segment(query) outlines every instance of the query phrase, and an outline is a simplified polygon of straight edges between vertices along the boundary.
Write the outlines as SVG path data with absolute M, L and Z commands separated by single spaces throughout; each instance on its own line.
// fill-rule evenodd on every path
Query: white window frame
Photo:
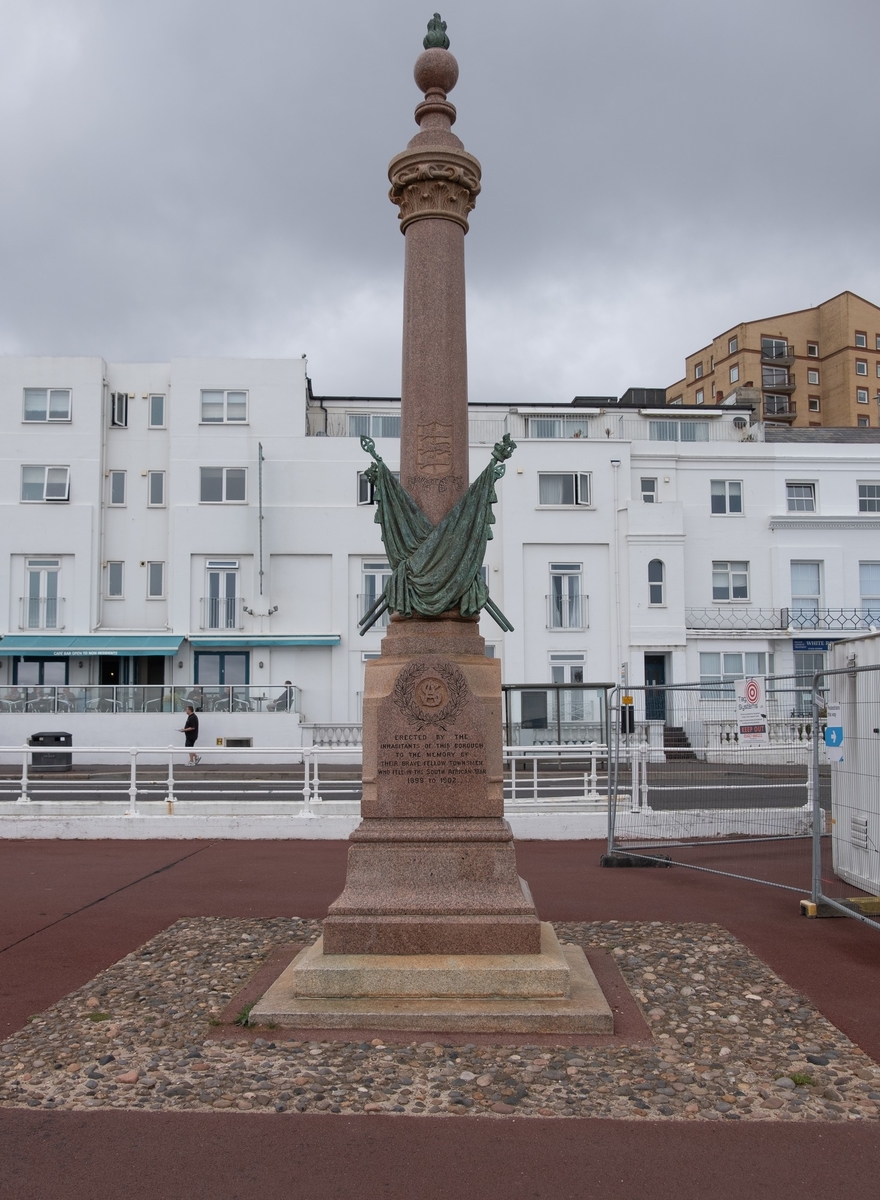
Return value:
M 126 392 L 112 392 L 110 396 L 110 426 L 116 428 L 128 428 L 129 406 L 130 395 Z
M 703 362 L 699 362 L 694 364 L 694 378 L 698 379 L 702 378 L 704 373 L 703 368 Z
M 807 356 L 817 358 L 819 357 L 819 351 L 818 344 L 814 342 L 807 342 Z
M 147 398 L 148 400 L 148 429 L 165 429 L 167 423 L 166 408 L 167 398 L 165 393 L 150 393 Z M 154 422 L 153 417 L 153 411 L 154 401 L 161 401 L 161 414 L 162 418 L 161 422 Z
M 866 359 L 855 359 L 855 372 L 857 376 L 867 377 L 868 373 L 868 363 Z
M 869 404 L 869 388 L 856 388 L 856 399 L 858 404 Z
M 640 491 L 642 502 L 645 503 L 655 504 L 659 502 L 658 489 L 658 477 L 642 477 L 640 480 Z M 646 484 L 651 486 L 646 488 Z
M 166 597 L 165 587 L 166 573 L 165 569 L 166 565 L 164 560 L 151 560 L 146 562 L 146 596 L 147 600 L 164 600 Z M 151 589 L 153 568 L 160 567 L 161 581 L 161 591 L 154 593 Z
M 808 368 L 807 373 L 807 380 L 808 386 L 820 386 L 820 373 L 818 368 Z
M 227 389 L 211 388 L 206 388 L 200 390 L 200 424 L 213 425 L 230 424 L 239 425 L 245 425 L 249 423 L 249 394 L 246 389 L 238 388 Z M 205 418 L 205 396 L 222 396 L 222 415 L 219 419 Z M 244 396 L 244 417 L 229 416 L 229 396 Z
M 70 467 L 66 465 L 21 464 L 21 480 L 20 503 L 58 503 L 69 502 L 70 496 Z M 37 498 L 24 498 L 24 472 L 38 470 L 43 471 L 42 495 Z M 50 485 L 50 472 L 64 472 L 63 483 L 59 477 L 51 484 L 65 494 L 51 495 L 46 495 Z
M 347 436 L 353 437 L 368 436 L 372 438 L 399 438 L 401 416 L 399 412 L 376 413 L 364 412 L 349 413 L 346 416 Z M 390 420 L 392 429 L 396 428 L 396 432 L 388 432 L 385 424 Z
M 205 604 L 207 611 L 204 615 L 204 628 L 212 630 L 226 630 L 238 628 L 240 619 L 239 607 L 242 602 L 241 586 L 240 560 L 206 560 Z M 217 596 L 211 596 L 211 574 L 217 575 Z M 230 593 L 230 576 L 233 581 L 232 595 Z
M 743 480 L 725 480 L 711 479 L 710 484 L 710 515 L 717 516 L 743 516 Z M 724 507 L 716 507 L 716 500 L 722 501 Z M 738 508 L 734 506 L 733 501 L 738 502 Z M 718 490 L 719 485 L 723 488 L 723 492 Z
M 357 506 L 372 506 L 376 504 L 375 487 L 366 477 L 366 471 L 360 471 L 357 476 Z M 395 471 L 390 473 L 399 481 L 400 477 L 400 471 Z
M 795 512 L 813 513 L 818 511 L 817 494 L 817 484 L 813 481 L 787 480 L 785 485 L 786 489 L 786 512 Z M 801 495 L 799 488 L 803 490 Z
M 867 415 L 859 415 L 857 419 L 857 427 L 870 427 L 870 417 Z
M 737 383 L 739 380 L 739 364 L 733 364 L 729 369 L 729 383 Z
M 704 389 L 701 388 L 696 391 L 695 396 L 695 404 L 700 405 L 704 404 L 705 396 Z
M 745 604 L 750 602 L 750 563 L 746 560 L 712 560 L 712 604 Z M 720 585 L 715 581 L 724 575 L 726 579 L 727 596 L 716 596 L 716 590 Z M 745 578 L 745 595 L 734 596 L 735 587 L 742 589 L 742 583 L 735 584 L 733 580 Z
M 880 481 L 860 481 L 857 486 L 858 490 L 858 512 L 880 512 Z
M 734 336 L 728 339 L 728 353 L 731 354 L 738 352 L 738 336 Z
M 704 700 L 728 700 L 733 701 L 735 697 L 734 682 L 747 677 L 773 675 L 775 668 L 773 652 L 761 651 L 708 651 L 700 652 L 699 661 L 700 682 L 701 688 L 700 697 Z
M 552 415 L 531 415 L 526 418 L 527 424 L 527 435 L 529 439 L 541 440 L 589 438 L 590 416 L 577 416 L 569 414 L 554 414 Z
M 105 575 L 104 598 L 110 600 L 121 600 L 125 598 L 125 590 L 124 586 L 125 578 L 125 563 L 121 560 L 108 560 L 105 564 Z M 113 569 L 118 567 L 118 582 L 119 590 L 116 592 L 112 591 Z
M 162 508 L 166 507 L 166 472 L 163 470 L 147 470 L 147 507 L 158 508 Z M 153 501 L 153 481 L 154 477 L 161 477 L 162 500 L 160 501 Z
M 649 420 L 649 440 L 656 441 L 662 441 L 701 442 L 709 440 L 709 421 L 701 419 L 690 420 L 668 419 Z
M 856 331 L 854 337 L 854 344 L 856 348 L 867 348 L 867 336 L 866 332 L 860 331 Z
M 392 574 L 392 568 L 387 560 L 380 557 L 361 561 L 360 575 L 362 591 L 360 595 L 360 606 L 358 614 L 358 620 L 365 616 L 381 595 Z M 371 630 L 379 631 L 387 628 L 390 618 L 390 613 L 387 608 L 371 626 Z
M 550 593 L 548 597 L 547 628 L 554 630 L 582 630 L 588 628 L 587 604 L 588 599 L 583 590 L 583 563 L 549 563 L 550 585 Z
M 61 619 L 63 599 L 60 586 L 61 558 L 36 556 L 25 559 L 25 581 L 22 619 L 23 627 L 29 629 L 55 629 L 64 628 Z M 36 590 L 32 589 L 36 578 Z
M 66 388 L 23 388 L 23 402 L 22 419 L 23 423 L 69 423 L 72 419 L 72 389 Z M 45 407 L 45 416 L 28 416 L 28 395 L 35 395 L 39 393 L 44 394 L 46 402 Z M 65 416 L 52 416 L 51 412 L 53 395 L 67 395 L 67 410 Z
M 127 472 L 123 470 L 110 470 L 108 473 L 108 507 L 125 507 L 127 503 Z M 122 483 L 122 499 L 114 499 L 115 483 L 121 477 Z
M 247 504 L 247 467 L 228 467 L 202 466 L 200 470 L 200 503 L 213 505 L 224 504 Z M 207 500 L 203 498 L 204 484 L 204 471 L 222 471 L 221 484 L 221 498 L 217 500 Z M 228 475 L 229 471 L 241 471 L 244 475 L 245 493 L 243 499 L 231 500 L 227 498 L 228 486 Z
M 808 411 L 813 412 L 820 412 L 821 410 L 820 396 L 808 396 Z
M 539 494 L 537 507 L 545 509 L 567 509 L 580 507 L 585 508 L 592 507 L 592 480 L 590 472 L 538 472 L 538 479 Z M 556 504 L 541 501 L 541 483 L 542 479 L 568 479 L 571 483 L 573 501 Z
M 880 626 L 880 562 L 868 560 L 859 562 L 860 604 L 861 615 L 865 618 L 865 625 L 871 625 Z M 866 573 L 862 568 L 873 568 L 878 577 L 873 588 L 867 587 Z
M 823 609 L 824 579 L 824 562 L 820 560 L 800 560 L 796 559 L 790 561 L 790 573 L 791 597 L 790 613 L 799 627 L 804 628 L 818 627 Z M 816 590 L 810 592 L 802 591 L 796 595 L 794 591 L 794 567 L 816 567 Z M 814 616 L 816 618 L 814 623 L 806 623 L 798 618 Z
M 648 583 L 649 607 L 666 607 L 666 598 L 665 594 L 666 580 L 665 563 L 661 560 L 656 558 L 649 561 L 647 573 Z M 652 578 L 652 576 L 659 576 L 659 578 Z

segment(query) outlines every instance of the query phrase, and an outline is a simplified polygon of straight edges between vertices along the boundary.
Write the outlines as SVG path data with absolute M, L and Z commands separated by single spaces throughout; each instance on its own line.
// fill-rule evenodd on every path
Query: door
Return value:
M 582 685 L 584 681 L 584 655 L 558 655 L 554 654 L 550 656 L 552 682 L 560 684 L 573 684 Z M 583 692 L 579 689 L 559 690 L 558 697 L 560 709 L 560 719 L 564 722 L 581 722 L 584 718 Z
M 645 682 L 646 686 L 645 701 L 645 712 L 646 720 L 661 721 L 666 721 L 666 692 L 661 690 L 651 691 L 651 687 L 666 688 L 666 656 L 662 654 L 645 654 Z
M 28 629 L 55 629 L 60 627 L 59 616 L 59 593 L 58 586 L 60 561 L 56 559 L 30 559 L 27 564 L 27 596 L 25 604 L 25 624 Z
M 238 573 L 237 569 L 218 569 L 208 569 L 208 591 L 206 621 L 206 627 L 210 629 L 234 629 L 238 627 Z

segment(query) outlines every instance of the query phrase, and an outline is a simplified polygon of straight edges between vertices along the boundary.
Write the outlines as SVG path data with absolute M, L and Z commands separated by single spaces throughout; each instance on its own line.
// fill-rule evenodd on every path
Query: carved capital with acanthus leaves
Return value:
M 478 160 L 466 152 L 444 147 L 421 147 L 402 153 L 394 158 L 389 166 L 390 200 L 400 208 L 399 216 L 402 233 L 412 221 L 423 219 L 445 219 L 458 223 L 467 233 L 469 212 L 475 207 L 476 198 L 481 189 L 480 180 L 481 172 Z

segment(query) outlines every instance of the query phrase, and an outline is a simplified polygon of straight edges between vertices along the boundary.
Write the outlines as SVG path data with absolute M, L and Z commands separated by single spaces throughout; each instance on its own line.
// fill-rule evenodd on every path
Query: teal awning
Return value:
M 9 635 L 0 640 L 0 656 L 80 657 L 103 656 L 168 656 L 176 654 L 182 642 L 181 635 L 96 635 L 60 636 L 48 635 Z
M 195 636 L 188 639 L 195 649 L 234 649 L 299 647 L 318 646 L 333 646 L 341 644 L 340 634 L 321 634 L 305 635 L 240 637 L 230 636 Z

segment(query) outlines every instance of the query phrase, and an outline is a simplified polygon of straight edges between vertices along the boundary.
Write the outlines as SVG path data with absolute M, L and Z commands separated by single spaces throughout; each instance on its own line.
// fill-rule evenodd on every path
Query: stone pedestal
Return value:
M 453 617 L 435 620 L 393 618 L 383 642 L 381 658 L 367 663 L 364 702 L 363 822 L 352 835 L 345 890 L 330 908 L 324 928 L 324 947 L 327 954 L 527 954 L 540 952 L 539 922 L 528 889 L 517 873 L 512 833 L 503 816 L 502 741 L 500 662 L 487 658 L 477 622 Z

